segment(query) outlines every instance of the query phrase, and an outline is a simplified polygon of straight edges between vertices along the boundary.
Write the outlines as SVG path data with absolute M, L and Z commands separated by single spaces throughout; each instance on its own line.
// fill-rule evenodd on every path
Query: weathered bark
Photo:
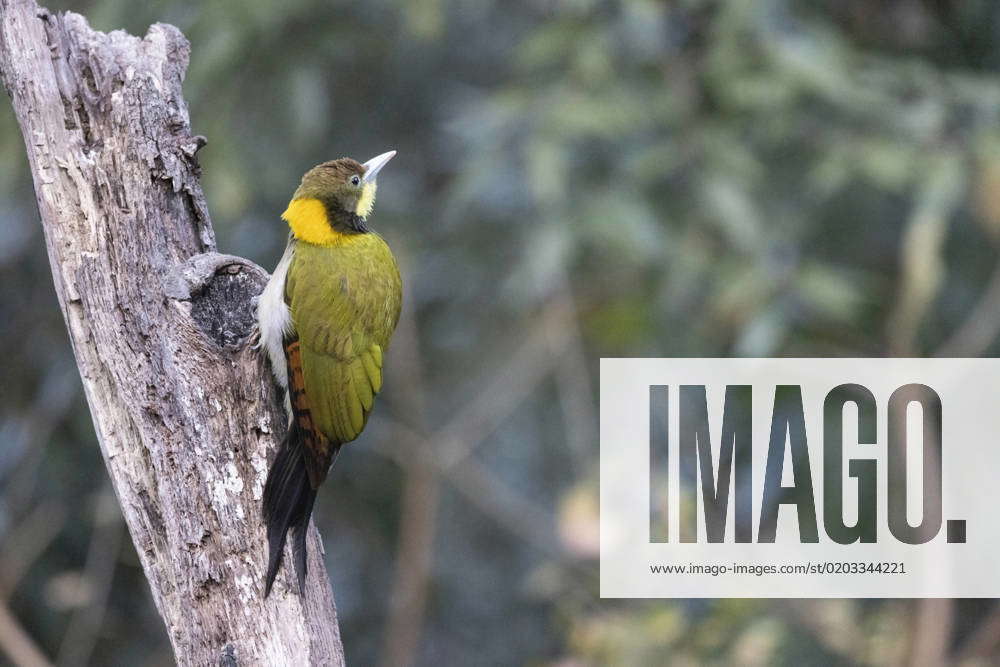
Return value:
M 242 258 L 218 255 L 195 160 L 204 139 L 192 135 L 181 88 L 190 46 L 176 27 L 157 23 L 142 39 L 118 31 L 106 34 L 92 30 L 79 14 L 53 15 L 30 0 L 0 0 L 0 68 L 25 140 L 55 284 L 107 467 L 178 662 L 191 664 L 343 664 L 334 603 L 315 528 L 311 529 L 309 575 L 304 599 L 285 570 L 268 601 L 261 599 L 265 544 L 259 509 L 268 456 L 285 428 L 275 392 L 259 354 L 246 344 L 254 321 L 252 298 L 262 289 L 267 273 Z

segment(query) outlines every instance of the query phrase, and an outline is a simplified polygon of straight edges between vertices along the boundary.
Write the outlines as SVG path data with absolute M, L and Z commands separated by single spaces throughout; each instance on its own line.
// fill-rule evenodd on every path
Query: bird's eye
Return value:
M 357 175 L 353 175 L 350 180 L 351 184 L 355 186 L 356 186 L 360 184 L 360 177 Z

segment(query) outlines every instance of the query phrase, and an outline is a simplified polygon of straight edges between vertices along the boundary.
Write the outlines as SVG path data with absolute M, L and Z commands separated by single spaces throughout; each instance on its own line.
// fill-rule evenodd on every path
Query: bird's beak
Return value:
M 396 155 L 396 151 L 392 150 L 374 157 L 363 164 L 365 171 L 363 178 L 363 182 L 367 183 L 375 181 L 377 175 L 382 168 Z

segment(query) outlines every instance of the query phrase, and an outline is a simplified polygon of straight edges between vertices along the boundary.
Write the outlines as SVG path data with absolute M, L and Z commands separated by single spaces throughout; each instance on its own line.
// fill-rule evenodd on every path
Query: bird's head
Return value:
M 377 186 L 376 179 L 379 172 L 397 152 L 389 151 L 362 163 L 350 158 L 342 158 L 320 164 L 307 171 L 282 217 L 287 221 L 295 237 L 301 240 L 320 245 L 333 245 L 352 234 L 367 232 L 366 220 L 373 209 Z

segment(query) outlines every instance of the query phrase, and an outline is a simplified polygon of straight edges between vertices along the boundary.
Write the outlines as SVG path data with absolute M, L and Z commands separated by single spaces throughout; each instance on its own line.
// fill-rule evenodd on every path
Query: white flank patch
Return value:
M 294 254 L 295 241 L 290 239 L 283 255 L 258 301 L 258 324 L 260 332 L 260 343 L 267 352 L 272 371 L 280 386 L 287 389 L 288 382 L 286 361 L 284 353 L 284 339 L 293 329 L 291 314 L 284 297 L 286 279 Z

